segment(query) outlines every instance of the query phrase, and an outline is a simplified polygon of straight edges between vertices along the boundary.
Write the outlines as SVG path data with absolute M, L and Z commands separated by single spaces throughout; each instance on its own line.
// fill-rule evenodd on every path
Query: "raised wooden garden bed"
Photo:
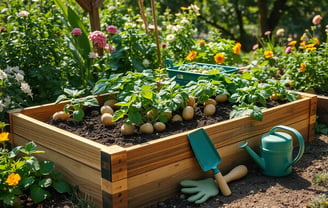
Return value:
M 72 184 L 79 186 L 80 190 L 92 198 L 97 206 L 107 208 L 141 207 L 155 203 L 171 196 L 179 191 L 179 182 L 184 179 L 197 179 L 210 176 L 211 172 L 203 173 L 194 157 L 188 142 L 187 136 L 188 132 L 182 133 L 126 148 L 115 146 L 106 146 L 89 140 L 45 123 L 53 113 L 62 109 L 64 104 L 48 104 L 14 111 L 10 112 L 11 140 L 16 145 L 22 145 L 31 140 L 37 143 L 38 147 L 47 153 L 38 155 L 40 158 L 55 162 L 57 170 L 63 173 L 64 177 Z M 249 117 L 245 117 L 229 120 L 204 127 L 208 134 L 219 151 L 222 159 L 220 167 L 223 174 L 236 165 L 249 160 L 248 154 L 237 146 L 246 139 L 252 148 L 257 149 L 261 135 L 267 132 L 274 126 L 279 124 L 293 127 L 301 133 L 306 141 L 314 140 L 316 116 L 317 96 L 308 94 L 302 94 L 302 98 L 296 101 L 281 105 L 264 111 L 264 120 L 261 122 L 253 120 Z
M 318 119 L 319 122 L 328 125 L 328 96 L 318 96 L 317 105 L 317 115 L 319 116 Z

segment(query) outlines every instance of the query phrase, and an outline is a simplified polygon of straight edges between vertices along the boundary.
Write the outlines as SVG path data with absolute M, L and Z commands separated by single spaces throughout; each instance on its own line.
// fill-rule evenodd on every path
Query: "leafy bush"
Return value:
M 0 148 L 0 187 L 1 191 L 0 202 L 1 207 L 9 207 L 13 206 L 19 202 L 19 197 L 23 194 L 28 194 L 35 203 L 41 202 L 50 197 L 49 189 L 52 188 L 60 193 L 71 193 L 71 188 L 67 182 L 61 179 L 61 174 L 53 172 L 55 167 L 54 162 L 46 161 L 40 161 L 32 154 L 43 153 L 43 151 L 38 151 L 34 142 L 32 141 L 27 143 L 23 146 L 17 146 L 10 150 L 6 149 L 5 144 L 9 133 L 2 132 L 0 137 L 2 145 Z

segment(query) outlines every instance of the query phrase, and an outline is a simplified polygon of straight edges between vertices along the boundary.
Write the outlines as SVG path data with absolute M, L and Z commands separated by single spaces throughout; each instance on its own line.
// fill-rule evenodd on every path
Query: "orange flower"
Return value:
M 8 137 L 9 133 L 7 132 L 4 132 L 0 133 L 0 142 L 3 142 L 8 141 Z
M 205 40 L 201 40 L 200 39 L 199 44 L 201 47 L 205 46 L 206 43 Z
M 217 53 L 214 57 L 215 62 L 218 64 L 223 64 L 225 59 L 225 55 L 221 53 Z
M 273 56 L 273 51 L 269 50 L 265 51 L 264 54 L 265 58 L 272 58 Z
M 233 53 L 238 55 L 239 53 L 240 55 L 241 47 L 242 45 L 238 42 L 234 45 L 233 49 Z
M 21 178 L 21 176 L 19 174 L 15 173 L 11 173 L 7 178 L 6 183 L 10 186 L 15 186 L 20 182 Z
M 190 52 L 189 50 L 188 56 L 187 54 L 186 60 L 191 61 L 195 60 L 197 57 L 197 52 L 195 50 L 191 50 Z
M 300 66 L 300 72 L 303 72 L 301 73 L 305 72 L 306 68 L 306 67 L 305 63 L 301 63 Z

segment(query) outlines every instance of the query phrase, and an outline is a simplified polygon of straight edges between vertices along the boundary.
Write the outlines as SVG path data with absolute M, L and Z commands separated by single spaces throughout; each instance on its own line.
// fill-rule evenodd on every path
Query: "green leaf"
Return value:
M 38 203 L 39 203 L 43 201 L 50 196 L 50 193 L 44 189 L 43 189 L 39 186 L 36 185 L 31 188 L 31 197 L 33 201 L 33 202 Z
M 41 160 L 40 165 L 39 173 L 43 175 L 48 175 L 54 170 L 55 166 L 53 162 L 49 161 L 42 161 Z
M 143 123 L 143 114 L 141 114 L 140 110 L 136 108 L 132 107 L 129 110 L 128 115 L 128 119 L 131 120 L 129 121 L 138 125 Z
M 90 107 L 93 106 L 99 106 L 98 100 L 94 97 L 93 96 L 89 96 L 85 98 L 84 103 L 83 105 L 86 106 Z
M 150 85 L 143 85 L 141 88 L 141 93 L 142 97 L 147 98 L 145 99 L 150 99 L 150 101 L 153 97 L 152 86 Z
M 65 95 L 62 95 L 58 96 L 57 100 L 54 102 L 57 104 L 62 101 L 65 100 L 67 100 L 69 98 Z
M 118 110 L 116 110 L 113 116 L 113 121 L 117 121 L 122 118 L 126 115 L 126 112 L 124 110 L 120 109 Z
M 70 186 L 67 182 L 63 180 L 58 180 L 60 181 L 55 181 L 53 184 L 54 189 L 59 193 L 71 193 L 72 191 L 71 187 Z
M 43 178 L 45 179 L 41 179 L 38 183 L 39 186 L 43 188 L 46 188 L 51 186 L 52 184 L 52 179 L 50 178 Z
M 256 106 L 254 106 L 253 110 L 250 115 L 251 117 L 252 118 L 258 121 L 262 121 L 263 119 L 263 114 L 261 108 L 260 108 Z
M 29 187 L 30 186 L 35 182 L 35 178 L 32 176 L 28 176 L 30 177 L 23 177 L 20 183 L 21 186 L 25 188 Z
M 78 109 L 78 110 L 73 111 L 72 115 L 74 120 L 78 121 L 78 122 L 83 120 L 84 116 L 84 111 L 82 109 Z

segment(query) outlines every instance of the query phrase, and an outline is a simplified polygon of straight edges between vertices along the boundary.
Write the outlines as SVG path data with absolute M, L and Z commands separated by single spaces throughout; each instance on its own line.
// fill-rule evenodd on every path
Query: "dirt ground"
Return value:
M 323 194 L 328 195 L 328 183 L 326 180 L 326 184 L 320 185 L 313 182 L 313 175 L 324 172 L 328 173 L 328 135 L 317 135 L 316 141 L 305 144 L 305 151 L 301 159 L 293 167 L 293 171 L 290 175 L 283 177 L 274 177 L 264 176 L 257 165 L 251 161 L 247 164 L 248 170 L 248 174 L 240 180 L 229 183 L 229 186 L 232 192 L 232 195 L 227 197 L 220 194 L 207 200 L 205 203 L 198 205 L 190 203 L 185 199 L 191 196 L 180 193 L 175 197 L 149 207 L 150 208 L 215 208 L 219 207 L 234 208 L 301 208 L 309 206 L 313 199 Z M 325 207 L 328 207 L 328 200 L 327 203 Z
M 229 183 L 232 192 L 231 196 L 226 197 L 220 194 L 199 205 L 189 203 L 186 199 L 190 196 L 178 192 L 176 197 L 160 202 L 147 208 L 196 208 L 235 207 L 251 207 L 258 208 L 273 207 L 277 208 L 294 207 L 304 207 L 311 202 L 313 198 L 317 197 L 321 194 L 328 194 L 328 184 L 322 185 L 318 185 L 312 182 L 312 177 L 316 174 L 324 171 L 328 171 L 328 135 L 317 135 L 316 141 L 306 144 L 303 157 L 293 167 L 293 171 L 290 175 L 283 177 L 270 177 L 262 175 L 259 168 L 254 162 L 250 161 L 247 165 L 248 169 L 248 174 L 243 179 Z M 221 104 L 217 106 L 218 110 L 214 116 L 206 117 L 202 114 L 202 108 L 197 108 L 193 121 L 169 124 L 165 133 L 148 135 L 135 134 L 134 136 L 122 137 L 119 131 L 120 123 L 112 127 L 105 127 L 99 123 L 100 119 L 99 109 L 90 109 L 82 123 L 77 123 L 71 120 L 64 122 L 49 121 L 49 123 L 58 127 L 106 145 L 115 144 L 123 146 L 130 146 L 134 144 L 173 134 L 211 124 L 220 121 L 228 119 L 231 109 L 231 105 Z M 59 205 L 61 201 L 57 201 L 57 206 L 53 206 L 55 199 L 51 205 L 43 204 L 43 207 L 64 207 Z M 270 103 L 271 107 L 277 105 L 277 103 Z

